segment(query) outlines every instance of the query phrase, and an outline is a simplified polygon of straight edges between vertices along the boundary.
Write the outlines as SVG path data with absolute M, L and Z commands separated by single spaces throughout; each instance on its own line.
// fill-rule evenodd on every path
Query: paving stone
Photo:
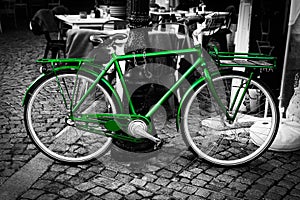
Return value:
M 102 172 L 101 170 L 101 175 L 111 178 L 113 178 L 118 174 L 114 171 L 110 170 L 103 170 Z
M 91 196 L 86 200 L 103 200 L 103 198 L 95 196 Z
M 52 182 L 52 183 L 45 186 L 44 189 L 45 190 L 52 193 L 58 193 L 64 188 L 66 188 L 66 186 L 60 183 L 54 182 Z
M 65 174 L 62 174 L 58 175 L 55 179 L 55 181 L 63 183 L 72 178 L 72 176 L 70 175 Z
M 287 195 L 287 196 L 284 197 L 285 200 L 298 200 L 299 198 L 299 197 Z
M 55 164 L 53 165 L 52 165 L 50 170 L 56 172 L 62 172 L 67 169 L 68 166 L 61 165 Z
M 125 196 L 125 199 L 130 200 L 138 200 L 144 198 L 142 196 L 136 193 L 132 193 L 130 194 Z
M 178 191 L 182 189 L 183 188 L 185 184 L 178 182 L 170 182 L 167 186 L 167 188 L 169 188 L 173 190 L 178 190 Z
M 102 198 L 106 200 L 116 200 L 123 199 L 122 195 L 119 194 L 115 192 L 110 192 L 106 194 L 102 197 Z
M 283 187 L 278 186 L 274 186 L 268 191 L 270 192 L 278 194 L 281 196 L 284 196 L 288 191 L 289 190 Z
M 195 195 L 206 198 L 211 194 L 211 191 L 208 190 L 203 188 L 199 188 L 196 192 Z
M 226 199 L 226 196 L 224 194 L 220 193 L 212 192 L 214 193 L 211 193 L 207 199 L 216 200 L 222 200 Z
M 210 168 L 210 169 L 205 170 L 205 173 L 212 176 L 216 176 L 221 173 L 215 169 Z
M 284 174 L 275 173 L 273 172 L 274 173 L 269 173 L 264 177 L 272 179 L 276 181 L 278 181 L 284 177 Z
M 184 170 L 184 171 L 179 174 L 179 176 L 184 177 L 189 179 L 193 178 L 193 173 L 192 173 L 189 171 Z
M 142 179 L 134 178 L 136 179 L 133 179 L 130 183 L 137 186 L 142 187 L 148 182 Z
M 296 184 L 297 183 L 299 183 L 299 177 L 292 175 L 288 175 L 284 178 L 286 179 L 290 181 L 291 181 Z
M 206 185 L 207 183 L 208 182 L 198 179 L 192 179 L 191 184 L 197 186 L 202 187 Z
M 230 183 L 234 178 L 228 175 L 222 174 L 221 174 L 217 176 L 216 179 L 222 181 L 223 182 Z
M 100 196 L 109 191 L 101 187 L 98 186 L 88 191 L 90 193 L 96 196 Z
M 147 198 L 151 198 L 149 197 L 153 196 L 153 193 L 145 190 L 139 190 L 136 192 L 142 196 L 142 197 Z
M 174 190 L 170 188 L 163 187 L 157 192 L 160 194 L 166 195 L 170 195 Z
M 126 184 L 117 189 L 117 192 L 124 195 L 127 195 L 137 190 L 136 187 L 133 186 L 129 184 Z
M 266 186 L 270 186 L 274 184 L 275 182 L 275 180 L 268 178 L 263 177 L 263 178 L 258 179 L 256 182 L 262 185 Z
M 238 192 L 239 191 L 231 188 L 224 188 L 220 190 L 220 192 L 226 195 L 231 196 L 236 196 L 236 195 Z
M 43 179 L 52 180 L 56 178 L 54 177 L 56 177 L 60 174 L 57 172 L 47 172 L 47 173 L 43 175 Z
M 253 199 L 261 199 L 263 197 L 264 193 L 262 191 L 255 189 L 250 189 L 246 191 L 245 196 L 246 198 Z
M 182 192 L 190 195 L 195 193 L 198 189 L 198 187 L 187 185 L 183 187 L 181 191 Z
M 32 188 L 41 189 L 45 188 L 45 187 L 51 183 L 51 181 L 49 180 L 38 180 L 32 187 Z
M 191 182 L 190 179 L 184 178 L 182 178 L 178 181 L 186 184 L 187 184 Z
M 165 178 L 158 178 L 155 182 L 157 185 L 165 186 L 171 181 Z
M 300 191 L 300 183 L 298 183 L 295 187 L 295 189 L 299 189 Z
M 73 177 L 66 182 L 67 183 L 70 185 L 78 185 L 86 181 L 84 179 L 80 177 L 75 176 Z
M 254 189 L 259 190 L 264 193 L 269 189 L 269 187 L 264 185 L 258 184 L 253 184 L 252 186 L 251 184 L 251 189 Z
M 172 195 L 174 197 L 178 199 L 187 199 L 189 195 L 178 191 L 174 191 Z
M 116 179 L 123 182 L 129 182 L 134 178 L 130 176 L 131 175 L 123 174 L 119 174 L 114 178 Z
M 44 191 L 40 190 L 30 189 L 32 190 L 29 190 L 25 193 L 22 195 L 22 198 L 32 199 L 36 199 L 44 193 Z
M 87 180 L 96 175 L 95 174 L 94 172 L 90 172 L 85 170 L 83 170 L 77 174 L 79 175 L 77 176 L 81 177 L 85 180 Z
M 142 178 L 142 180 L 144 180 L 148 182 L 154 182 L 158 177 L 155 175 L 148 173 L 146 173 Z
M 197 175 L 203 172 L 203 169 L 201 169 L 197 167 L 193 168 L 188 170 L 195 175 Z
M 199 196 L 194 195 L 190 195 L 188 198 L 188 200 L 204 200 L 206 199 Z
M 248 185 L 241 183 L 237 182 L 233 182 L 229 184 L 228 187 L 234 189 L 235 190 L 242 191 L 246 191 L 246 190 L 248 187 Z
M 69 198 L 74 195 L 74 194 L 78 191 L 72 188 L 66 188 L 62 190 L 58 193 L 64 197 Z
M 92 182 L 85 182 L 80 184 L 76 186 L 75 185 L 75 189 L 76 189 L 80 191 L 86 191 L 90 189 L 95 187 L 97 185 Z
M 269 200 L 275 200 L 282 199 L 282 196 L 276 193 L 269 192 L 264 195 L 264 199 Z
M 199 179 L 205 181 L 210 181 L 214 178 L 212 176 L 202 173 L 203 174 L 199 174 L 197 177 L 197 179 Z
M 171 197 L 167 195 L 156 195 L 151 199 L 156 200 L 171 200 Z
M 174 163 L 170 163 L 172 164 L 165 166 L 165 170 L 166 169 L 172 172 L 177 173 L 182 170 L 182 166 Z
M 290 191 L 290 193 L 292 196 L 296 196 L 296 197 L 300 198 L 300 190 L 296 189 L 292 189 L 292 191 Z
M 165 169 L 161 169 L 163 170 L 159 170 L 156 174 L 157 176 L 167 178 L 172 178 L 174 176 L 174 172 L 169 171 Z
M 283 179 L 284 180 L 280 180 L 277 185 L 287 189 L 288 190 L 290 190 L 293 186 L 294 188 L 294 183 L 293 183 L 290 181 Z
M 72 167 L 71 167 L 66 170 L 66 174 L 71 175 L 75 175 L 83 169 Z
M 41 195 L 41 196 L 36 199 L 38 200 L 53 200 L 57 199 L 58 195 L 54 194 L 45 194 Z
M 146 183 L 148 184 L 144 187 L 148 190 L 154 192 L 158 191 L 158 190 L 162 187 L 158 185 L 153 183 Z

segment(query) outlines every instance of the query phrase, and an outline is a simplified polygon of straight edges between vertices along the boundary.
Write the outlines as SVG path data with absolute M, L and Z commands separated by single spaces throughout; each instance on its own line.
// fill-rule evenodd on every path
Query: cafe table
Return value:
M 109 17 L 95 18 L 91 18 L 90 15 L 87 15 L 87 18 L 80 18 L 80 17 L 79 13 L 78 15 L 55 15 L 55 17 L 65 24 L 69 25 L 73 28 L 72 29 L 88 28 L 92 28 L 99 27 L 106 22 L 110 20 L 122 20 L 122 19 L 114 17 Z

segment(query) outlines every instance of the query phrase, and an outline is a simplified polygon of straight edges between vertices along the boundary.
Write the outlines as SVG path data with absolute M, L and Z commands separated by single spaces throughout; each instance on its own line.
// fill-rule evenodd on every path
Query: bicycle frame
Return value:
M 199 57 L 197 59 L 181 77 L 171 87 L 150 110 L 146 113 L 144 117 L 148 119 L 152 116 L 167 99 L 172 95 L 174 91 L 178 89 L 184 80 L 199 66 L 203 69 L 204 78 L 202 81 L 206 80 L 210 90 L 214 98 L 229 121 L 234 121 L 243 98 L 246 93 L 247 89 L 252 77 L 252 73 L 251 75 L 241 96 L 235 111 L 233 115 L 230 115 L 226 108 L 220 99 L 215 88 L 213 84 L 211 75 L 202 56 L 202 52 L 201 47 L 196 47 L 192 48 L 180 50 L 171 50 L 149 53 L 140 54 L 120 55 L 113 54 L 111 59 L 95 80 L 93 84 L 89 87 L 87 91 L 79 101 L 72 109 L 72 113 L 76 112 L 85 99 L 94 88 L 96 85 L 104 76 L 110 69 L 114 64 L 122 86 L 125 96 L 129 103 L 129 108 L 132 114 L 133 115 L 137 115 L 134 108 L 134 105 L 132 104 L 128 89 L 126 84 L 124 78 L 121 68 L 119 64 L 119 61 L 138 58 L 156 57 L 170 55 L 175 55 L 186 54 L 197 53 Z M 237 93 L 232 104 L 236 104 L 237 97 Z M 116 114 L 112 114 L 112 116 L 117 116 Z M 106 113 L 104 117 L 108 117 Z M 231 108 L 232 109 L 234 105 L 232 105 Z M 100 114 L 98 117 L 102 115 Z

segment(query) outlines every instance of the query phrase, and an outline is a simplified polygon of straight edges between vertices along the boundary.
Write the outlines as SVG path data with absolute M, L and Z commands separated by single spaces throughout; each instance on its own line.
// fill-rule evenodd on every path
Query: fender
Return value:
M 181 119 L 181 112 L 187 98 L 199 84 L 203 84 L 206 78 L 203 76 L 202 76 L 192 84 L 184 94 L 179 104 L 177 112 L 176 125 L 177 131 L 181 130 L 180 129 Z M 212 72 L 211 75 L 212 78 L 217 76 L 218 75 L 223 74 L 227 74 L 225 73 L 229 71 L 227 70 L 222 70 L 224 71 L 220 71 Z
M 80 66 L 61 66 L 63 67 L 58 67 L 48 72 L 42 74 L 32 82 L 26 90 L 24 96 L 22 100 L 22 106 L 24 106 L 31 96 L 36 85 L 40 84 L 49 73 L 58 73 L 62 71 L 69 70 L 79 70 Z M 121 104 L 121 99 L 118 94 L 114 88 L 109 82 L 109 81 L 104 78 L 101 79 L 101 80 L 107 87 L 106 89 L 110 90 L 115 98 L 116 102 L 121 110 L 122 111 L 123 111 L 122 102 Z M 85 69 L 83 70 L 96 78 L 99 74 L 96 72 L 91 70 Z

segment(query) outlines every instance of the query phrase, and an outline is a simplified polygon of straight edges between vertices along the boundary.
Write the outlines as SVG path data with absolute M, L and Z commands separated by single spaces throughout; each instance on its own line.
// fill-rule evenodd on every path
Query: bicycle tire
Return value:
M 270 91 L 267 86 L 257 79 L 252 79 L 249 86 L 248 90 L 242 102 L 247 105 L 240 107 L 235 122 L 230 125 L 224 121 L 225 118 L 215 100 L 210 96 L 207 83 L 202 82 L 197 85 L 192 93 L 188 97 L 183 107 L 183 114 L 181 122 L 181 129 L 184 141 L 189 146 L 192 151 L 200 157 L 211 163 L 222 166 L 235 166 L 245 164 L 255 159 L 266 151 L 274 139 L 279 125 L 279 111 L 275 101 L 274 95 Z M 249 79 L 237 71 L 212 78 L 215 87 L 224 92 L 217 92 L 225 106 L 229 107 L 233 100 L 232 96 L 237 90 L 236 86 L 239 81 L 245 81 Z M 251 128 L 258 123 L 262 124 L 261 129 Z M 253 98 L 254 93 L 259 94 L 258 98 L 256 104 Z M 251 98 L 250 111 L 247 96 Z
M 63 99 L 58 87 L 57 80 L 62 83 L 61 90 L 65 93 L 66 105 L 70 105 L 72 98 L 73 102 L 78 101 L 78 97 L 83 94 L 88 85 L 95 80 L 86 74 L 77 74 L 77 70 L 68 70 L 66 71 L 57 71 L 55 75 L 52 71 L 32 86 L 32 92 L 30 96 L 25 102 L 24 116 L 25 126 L 28 134 L 37 148 L 46 155 L 51 158 L 60 162 L 81 164 L 94 159 L 106 153 L 110 148 L 112 144 L 112 138 L 78 129 L 74 126 L 69 125 L 65 122 L 71 109 L 64 106 Z M 101 113 L 105 111 L 110 111 L 116 114 L 116 106 L 105 84 L 100 81 L 74 115 L 79 115 L 84 112 L 91 111 L 95 111 L 95 113 Z M 99 127 L 101 125 L 97 124 L 95 126 Z

